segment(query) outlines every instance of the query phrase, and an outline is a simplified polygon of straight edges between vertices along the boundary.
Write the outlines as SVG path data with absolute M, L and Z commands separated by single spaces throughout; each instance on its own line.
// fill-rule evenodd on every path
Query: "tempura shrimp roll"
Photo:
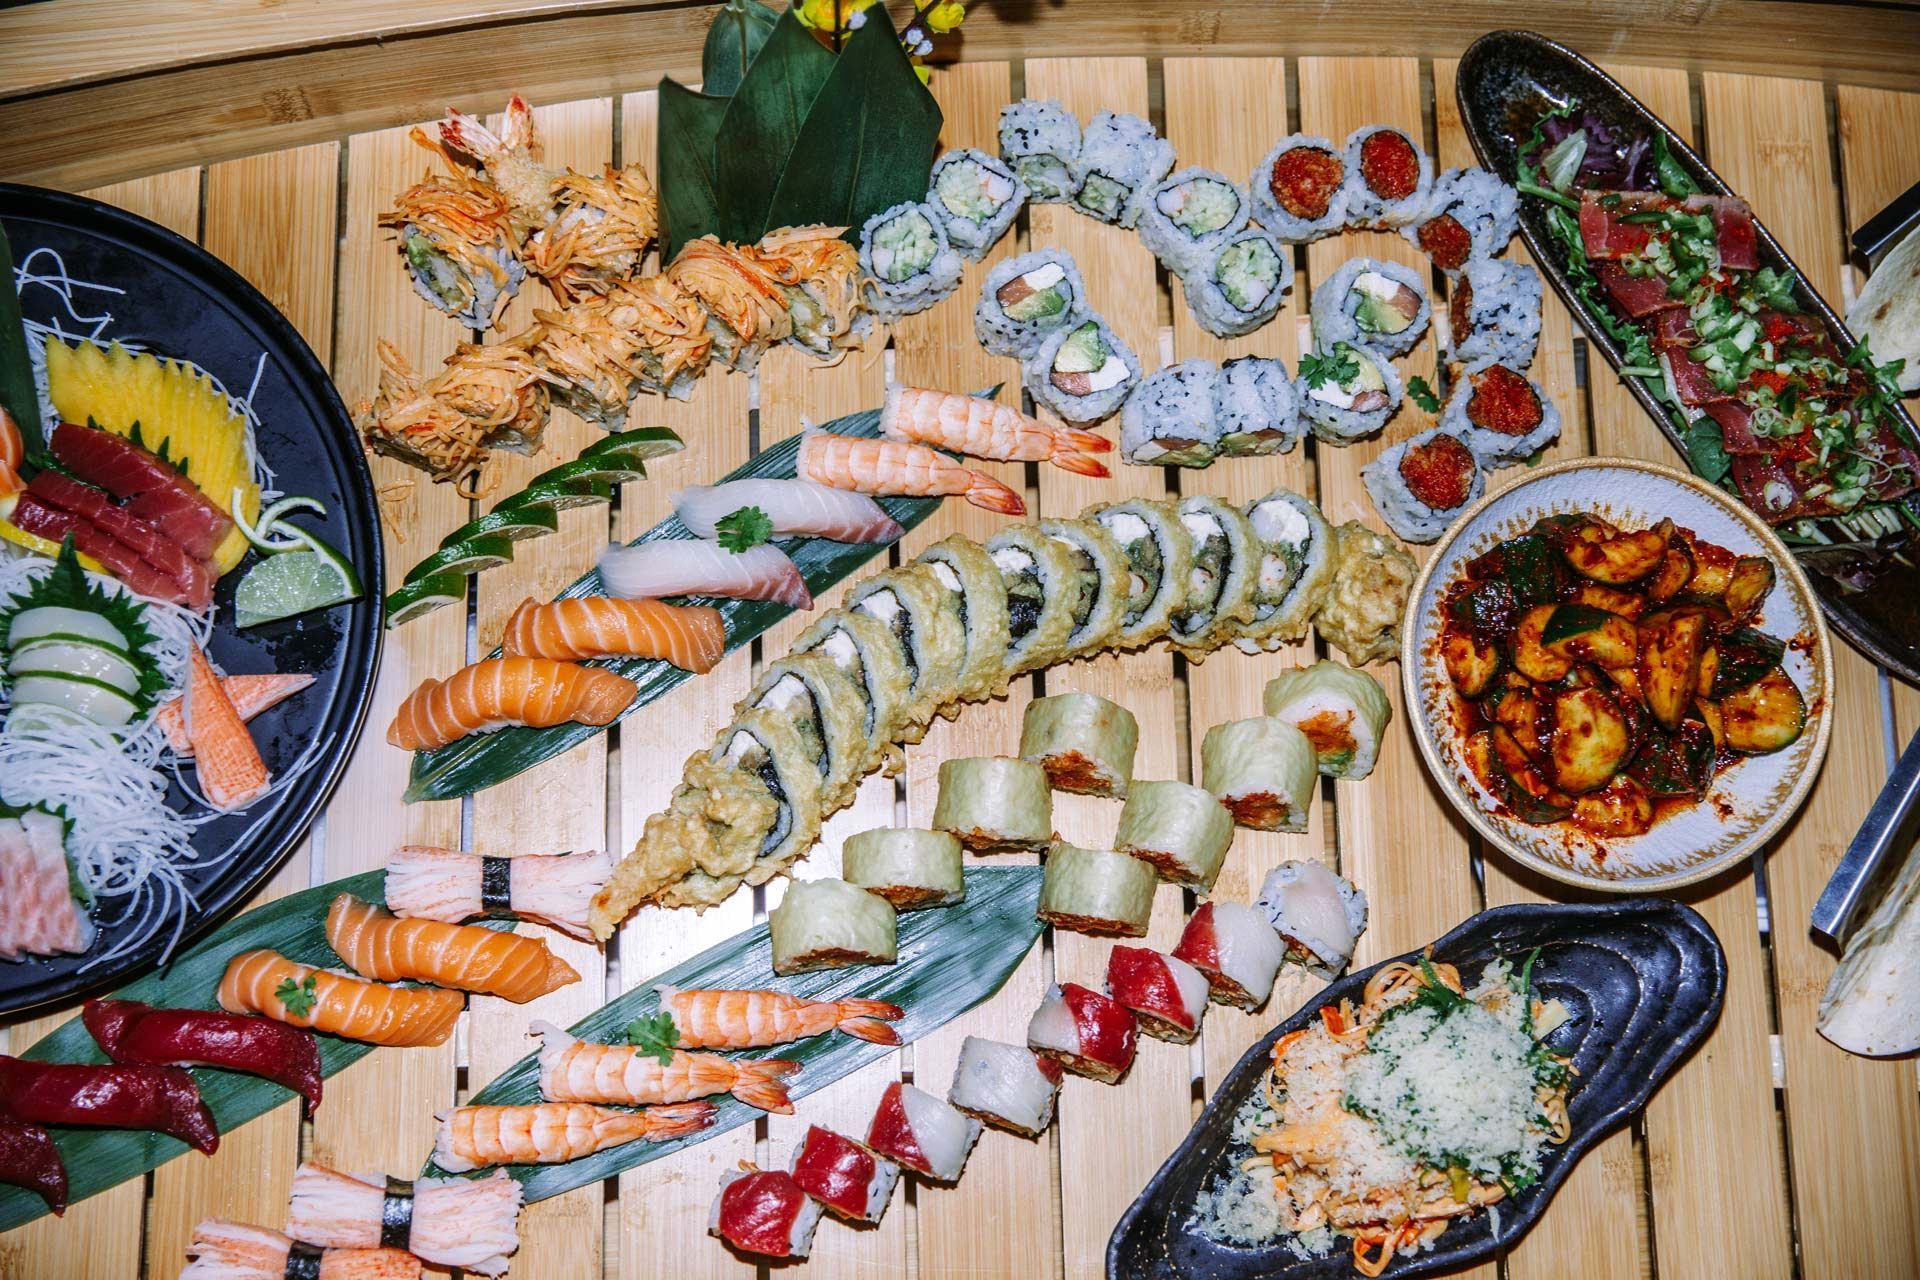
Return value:
M 1129 561 L 1128 596 L 1118 634 L 1118 647 L 1133 649 L 1151 643 L 1169 631 L 1174 614 L 1185 606 L 1194 565 L 1194 539 L 1173 503 L 1135 499 L 1096 509 L 1091 516 L 1114 538 Z
M 842 849 L 842 874 L 848 882 L 889 901 L 897 911 L 949 906 L 965 897 L 962 844 L 949 832 L 904 828 L 885 828 L 861 832 L 847 838 Z
M 871 758 L 864 722 L 867 704 L 860 686 L 825 653 L 817 649 L 769 662 L 747 696 L 735 708 L 740 715 L 762 708 L 788 717 L 818 767 L 821 804 L 829 813 L 847 802 L 863 775 Z
M 1075 606 L 1096 594 L 1099 587 L 1065 544 L 1047 534 L 1036 524 L 1019 524 L 1005 528 L 986 543 L 987 550 L 1001 574 L 1006 587 L 1010 639 L 1005 671 L 1010 676 L 1052 665 L 1063 658 L 1076 625 Z
M 940 764 L 938 795 L 931 825 L 949 834 L 974 853 L 1033 851 L 1046 847 L 1052 839 L 1051 789 L 1044 769 L 1027 761 L 1002 757 L 948 759 Z
M 914 563 L 922 564 L 953 597 L 963 636 L 963 655 L 956 684 L 957 698 L 962 701 L 983 701 L 1005 692 L 1007 681 L 1007 654 L 1010 641 L 1007 586 L 991 556 L 976 542 L 957 533 L 924 550 Z
M 1262 716 L 1220 724 L 1209 729 L 1201 746 L 1203 786 L 1227 808 L 1238 825 L 1254 829 L 1297 833 L 1306 831 L 1308 814 L 1318 784 L 1317 759 L 1312 744 L 1298 728 L 1283 720 Z
M 838 878 L 791 882 L 780 903 L 769 912 L 768 920 L 773 972 L 785 976 L 823 969 L 894 963 L 897 957 L 897 919 L 894 907 L 887 900 Z
M 1115 843 L 1117 851 L 1152 865 L 1165 880 L 1202 893 L 1210 891 L 1232 842 L 1235 826 L 1232 815 L 1207 789 L 1172 780 L 1134 782 L 1121 812 Z
M 1312 618 L 1331 586 L 1334 562 L 1334 531 L 1311 500 L 1282 488 L 1248 505 L 1246 511 L 1260 548 L 1260 563 L 1256 578 L 1253 619 L 1241 627 L 1234 643 L 1247 653 L 1269 650 L 1306 638 Z
M 1053 788 L 1065 792 L 1125 798 L 1130 783 L 1139 734 L 1138 722 L 1129 710 L 1097 695 L 1077 691 L 1032 700 L 1024 713 L 1020 749 L 1021 758 L 1042 766 Z
M 817 650 L 827 655 L 861 690 L 865 704 L 861 725 L 867 742 L 866 770 L 878 766 L 905 717 L 912 680 L 896 638 L 887 626 L 870 615 L 839 608 L 827 612 L 794 643 L 795 655 Z
M 1188 921 L 1172 954 L 1206 975 L 1214 1001 L 1258 1010 L 1268 1000 L 1287 948 L 1261 912 L 1241 904 L 1226 902 L 1207 902 L 1198 907 Z
M 1037 914 L 1038 918 L 1054 927 L 1092 935 L 1138 937 L 1146 934 L 1158 880 L 1150 864 L 1110 850 L 1087 849 L 1059 842 L 1047 853 Z
M 1317 862 L 1293 860 L 1280 863 L 1264 879 L 1257 905 L 1286 946 L 1286 958 L 1331 981 L 1347 966 L 1367 922 L 1367 896 L 1348 881 Z
M 1025 1136 L 1038 1136 L 1051 1124 L 1057 1095 L 1065 1073 L 1057 1062 L 1028 1048 L 969 1035 L 962 1043 L 947 1101 L 955 1108 L 994 1127 Z
M 1203 494 L 1182 499 L 1178 507 L 1180 518 L 1194 540 L 1194 561 L 1184 608 L 1171 620 L 1174 643 L 1195 660 L 1232 639 L 1241 625 L 1253 618 L 1260 557 L 1258 541 L 1247 516 L 1221 499 Z
M 1070 520 L 1041 520 L 1040 530 L 1067 548 L 1081 574 L 1082 593 L 1074 599 L 1071 610 L 1074 625 L 1068 636 L 1064 657 L 1073 658 L 1104 649 L 1120 628 L 1129 591 L 1129 561 L 1113 538 L 1097 522 L 1076 519 Z
M 774 801 L 772 825 L 765 832 L 754 860 L 756 864 L 769 864 L 776 868 L 804 854 L 818 836 L 823 811 L 820 799 L 821 780 L 816 756 L 790 716 L 764 706 L 742 714 L 721 732 L 708 757 L 712 762 L 755 777 Z
M 1268 683 L 1263 693 L 1265 714 L 1291 723 L 1307 737 L 1316 754 L 1318 771 L 1328 777 L 1356 780 L 1367 778 L 1375 764 L 1382 735 L 1391 717 L 1391 706 L 1376 677 L 1324 658 L 1308 667 L 1286 671 Z
M 908 699 L 897 741 L 917 742 L 937 709 L 957 699 L 966 642 L 956 600 L 926 565 L 910 564 L 868 577 L 845 598 L 847 611 L 869 615 L 887 627 L 894 637 L 910 679 Z

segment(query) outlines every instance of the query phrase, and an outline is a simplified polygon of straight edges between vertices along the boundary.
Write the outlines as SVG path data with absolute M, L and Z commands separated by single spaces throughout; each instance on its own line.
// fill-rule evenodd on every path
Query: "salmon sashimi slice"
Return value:
M 784 1081 L 801 1070 L 800 1062 L 784 1059 L 741 1061 L 713 1053 L 672 1050 L 663 1063 L 654 1051 L 627 1044 L 602 1044 L 577 1039 L 550 1022 L 534 1021 L 529 1030 L 543 1039 L 539 1057 L 541 1095 L 551 1101 L 641 1105 L 678 1103 L 728 1093 L 748 1105 L 771 1112 L 789 1114 L 794 1110 Z
M 1065 470 L 1100 478 L 1109 474 L 1106 466 L 1088 455 L 1111 451 L 1113 442 L 1094 432 L 1066 426 L 1053 426 L 984 397 L 895 385 L 889 388 L 880 423 L 881 432 L 890 438 L 943 448 L 975 457 L 1003 461 L 1046 461 Z
M 898 440 L 843 436 L 810 430 L 800 444 L 796 466 L 799 477 L 819 484 L 871 495 L 933 496 L 961 495 L 971 504 L 1002 514 L 1021 515 L 1026 511 L 1021 497 L 1006 485 L 984 473 L 963 467 L 932 449 Z
M 231 518 L 170 463 L 127 438 L 96 428 L 61 422 L 50 437 L 49 446 L 55 458 L 75 476 L 124 500 L 126 512 L 154 526 L 197 559 L 209 560 L 234 526 Z
M 324 927 L 329 945 L 352 969 L 364 977 L 384 982 L 415 980 L 451 988 L 495 995 L 522 1004 L 580 979 L 577 970 L 552 952 L 545 940 L 478 925 L 449 924 L 425 919 L 401 919 L 383 908 L 342 893 L 331 902 Z
M 372 1044 L 394 1047 L 436 1046 L 447 1041 L 466 1000 L 463 994 L 453 990 L 396 987 L 298 963 L 273 950 L 261 949 L 238 954 L 229 961 L 217 991 L 218 1004 L 229 1012 L 258 1013 L 282 1022 Z
M 265 673 L 220 676 L 221 688 L 242 720 L 249 721 L 281 702 L 313 684 L 316 677 L 308 674 Z M 191 757 L 194 749 L 186 734 L 184 698 L 177 696 L 161 704 L 157 709 L 155 718 L 166 737 L 170 748 L 180 757 Z
M 460 1107 L 437 1115 L 440 1125 L 433 1161 L 447 1172 L 459 1173 L 493 1165 L 568 1162 L 611 1147 L 638 1140 L 663 1142 L 702 1130 L 712 1125 L 717 1109 L 711 1101 L 697 1101 L 633 1111 L 570 1103 Z
M 545 728 L 570 721 L 595 726 L 610 724 L 631 704 L 638 691 L 632 682 L 614 672 L 551 659 L 524 657 L 507 657 L 476 662 L 443 681 L 428 679 L 403 702 L 387 734 L 389 743 L 404 750 L 431 750 L 471 734 L 516 725 Z
M 834 1001 L 812 1001 L 772 990 L 676 989 L 663 984 L 658 986 L 661 1011 L 672 1017 L 680 1045 L 689 1048 L 732 1049 L 767 1046 L 836 1030 L 873 1043 L 896 1045 L 901 1041 L 889 1022 L 904 1016 L 901 1007 L 877 1000 L 852 998 Z
M 508 619 L 501 645 L 506 655 L 565 660 L 575 660 L 616 655 L 665 660 L 676 667 L 698 674 L 711 670 L 724 655 L 726 634 L 720 612 L 709 606 L 677 606 L 650 599 L 627 600 L 607 597 L 567 598 L 543 605 L 527 598 Z
M 197 643 L 191 649 L 183 718 L 186 736 L 193 749 L 196 773 L 204 797 L 213 807 L 226 813 L 244 808 L 266 792 L 272 778 L 244 723 Z

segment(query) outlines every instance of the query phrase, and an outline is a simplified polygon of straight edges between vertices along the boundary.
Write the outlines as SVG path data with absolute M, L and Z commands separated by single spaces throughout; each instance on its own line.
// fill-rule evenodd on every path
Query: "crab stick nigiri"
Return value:
M 509 1255 L 518 1249 L 517 1219 L 524 1199 L 521 1184 L 501 1169 L 481 1178 L 423 1178 L 413 1182 L 374 1175 L 351 1176 L 307 1161 L 298 1167 L 292 1181 L 286 1231 L 289 1236 L 306 1244 L 331 1249 L 366 1249 L 383 1245 L 403 1249 L 431 1264 L 495 1277 L 506 1272 Z
M 1133 1015 L 1114 999 L 1078 984 L 1071 983 L 1052 987 L 1031 1017 L 1027 1029 L 1027 1045 L 1036 1052 L 1053 1060 L 1069 1071 L 1109 1084 L 1117 1082 L 1130 1067 L 1136 1052 L 1136 1024 Z
M 766 1111 L 787 1114 L 794 1111 L 784 1081 L 800 1070 L 799 1062 L 782 1059 L 743 1061 L 712 1053 L 670 1050 L 664 1063 L 653 1050 L 619 1044 L 601 1044 L 577 1039 L 550 1022 L 534 1021 L 530 1032 L 543 1038 L 539 1058 L 541 1096 L 551 1101 L 640 1105 L 673 1104 L 729 1093 L 740 1101 Z
M 813 1001 L 770 990 L 693 989 L 683 990 L 660 985 L 660 1010 L 672 1017 L 680 1046 L 691 1048 L 736 1049 L 777 1044 L 837 1030 L 875 1044 L 899 1045 L 899 1035 L 885 1023 L 903 1017 L 903 1009 L 882 1001 L 854 998 L 831 1001 Z
M 462 1106 L 441 1114 L 433 1161 L 447 1172 L 459 1173 L 493 1165 L 563 1163 L 636 1140 L 663 1142 L 705 1129 L 712 1124 L 717 1110 L 711 1101 L 698 1101 L 632 1111 L 575 1103 Z
M 750 1166 L 724 1174 L 710 1214 L 709 1232 L 744 1253 L 779 1258 L 806 1258 L 824 1206 L 808 1195 L 788 1172 L 779 1170 L 758 1170 Z
M 865 1145 L 874 1152 L 937 1182 L 953 1182 L 959 1177 L 970 1152 L 983 1130 L 983 1123 L 944 1100 L 897 1080 L 886 1087 L 869 1128 Z
M 458 925 L 429 920 L 399 918 L 383 908 L 343 893 L 332 899 L 324 926 L 329 946 L 361 976 L 384 982 L 415 980 L 438 986 L 495 995 L 522 1004 L 580 979 L 577 970 L 552 952 L 545 940 L 475 925 Z
M 510 725 L 549 727 L 570 721 L 594 726 L 610 724 L 629 706 L 638 692 L 633 682 L 609 670 L 542 658 L 509 657 L 472 663 L 444 681 L 426 680 L 402 703 L 386 736 L 390 744 L 405 750 L 432 750 L 474 733 L 488 732 Z
M 507 915 L 542 923 L 587 942 L 593 939 L 586 922 L 590 903 L 612 872 L 612 857 L 603 850 L 493 857 L 452 850 L 410 845 L 398 848 L 387 863 L 384 890 L 387 906 L 396 916 L 456 924 L 485 915 Z
M 431 988 L 404 988 L 366 981 L 300 964 L 272 950 L 260 949 L 237 954 L 229 961 L 216 994 L 220 1007 L 235 1013 L 257 1012 L 283 1022 L 374 1044 L 398 1047 L 434 1046 L 446 1042 L 465 1003 L 461 992 Z
M 1108 467 L 1090 455 L 1112 450 L 1112 441 L 1093 432 L 1065 426 L 1055 427 L 984 397 L 896 385 L 889 388 L 879 427 L 886 437 L 941 448 L 979 458 L 1006 461 L 1045 461 L 1070 472 L 1097 478 L 1108 476 Z
M 904 528 L 868 496 L 806 480 L 769 478 L 736 480 L 712 486 L 691 486 L 674 498 L 675 511 L 682 523 L 699 538 L 715 538 L 719 521 L 744 508 L 756 508 L 769 519 L 772 536 L 805 535 L 846 543 L 890 542 L 902 536 Z
M 800 443 L 796 467 L 800 478 L 835 488 L 873 495 L 937 496 L 962 495 L 969 503 L 997 513 L 1016 516 L 1025 514 L 1024 502 L 1018 493 L 988 474 L 961 466 L 935 450 L 898 440 L 843 436 L 811 430 Z
M 1109 954 L 1107 974 L 1107 994 L 1134 1014 L 1142 1031 L 1156 1038 L 1181 1043 L 1191 1042 L 1197 1034 L 1209 1000 L 1209 984 L 1205 975 L 1183 959 L 1146 948 L 1115 946 Z
M 662 660 L 697 675 L 711 670 L 725 654 L 725 629 L 719 611 L 709 606 L 677 606 L 650 599 L 588 597 L 562 599 L 543 604 L 527 598 L 510 616 L 501 642 L 504 654 L 571 661 L 617 655 Z
M 420 1260 L 403 1250 L 391 1248 L 331 1249 L 316 1252 L 273 1229 L 210 1217 L 197 1225 L 186 1249 L 190 1260 L 178 1280 L 280 1280 L 292 1276 L 312 1276 L 320 1280 L 418 1280 L 423 1272 Z
M 600 555 L 597 568 L 610 595 L 631 599 L 686 595 L 772 601 L 802 610 L 812 608 L 812 596 L 796 565 L 783 550 L 765 542 L 735 553 L 715 542 L 691 540 L 668 540 L 629 546 L 611 545 Z
M 1208 980 L 1213 1000 L 1255 1010 L 1267 1002 L 1287 949 L 1267 918 L 1255 909 L 1238 903 L 1208 902 L 1198 907 L 1188 921 L 1172 954 L 1200 971 Z

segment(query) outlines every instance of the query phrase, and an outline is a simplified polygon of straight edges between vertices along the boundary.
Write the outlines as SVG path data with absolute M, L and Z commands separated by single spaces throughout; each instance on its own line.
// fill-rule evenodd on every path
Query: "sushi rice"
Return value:
M 1081 425 L 1099 422 L 1116 412 L 1142 377 L 1140 363 L 1132 351 L 1099 316 L 1086 316 L 1074 327 L 1055 330 L 1024 365 L 1024 383 L 1036 402 L 1071 423 Z
M 987 274 L 975 312 L 975 334 L 983 348 L 992 354 L 1025 360 L 1035 356 L 1050 334 L 1076 326 L 1086 313 L 1084 282 L 1071 255 L 1060 250 L 1041 250 L 1004 260 Z
M 1302 411 L 1317 439 L 1336 445 L 1350 444 L 1382 429 L 1404 401 L 1404 388 L 1399 374 L 1389 359 L 1365 345 L 1339 340 L 1327 346 L 1317 346 L 1313 358 L 1352 372 L 1339 374 L 1313 372 L 1303 359 L 1299 381 Z
M 951 247 L 939 214 L 923 202 L 904 202 L 873 216 L 862 226 L 859 259 L 872 310 L 882 318 L 891 319 L 925 310 L 953 292 L 960 282 L 962 271 L 961 257 Z
M 1404 226 L 1400 232 L 1410 243 L 1428 253 L 1450 278 L 1456 277 L 1465 265 L 1451 266 L 1434 255 L 1433 247 L 1423 241 L 1423 231 L 1437 219 L 1449 219 L 1468 235 L 1467 260 L 1490 259 L 1502 252 L 1518 228 L 1518 192 L 1488 170 L 1475 167 L 1448 169 L 1435 181 L 1426 206 L 1418 218 Z
M 1007 165 L 999 159 L 980 150 L 967 148 L 945 152 L 933 166 L 926 205 L 941 219 L 951 245 L 969 260 L 979 260 L 1011 225 L 1026 198 L 1026 187 Z
M 1391 706 L 1377 679 L 1370 674 L 1324 658 L 1307 667 L 1288 670 L 1268 682 L 1263 692 L 1265 715 L 1291 723 L 1305 735 L 1315 751 L 1317 769 L 1322 776 L 1357 782 L 1369 776 L 1377 759 L 1381 739 L 1391 718 Z
M 1300 133 L 1281 138 L 1256 168 L 1249 183 L 1255 221 L 1285 244 L 1308 243 L 1339 232 L 1345 227 L 1348 195 L 1348 184 L 1342 148 L 1323 136 Z M 1342 166 L 1342 178 L 1334 184 L 1324 213 L 1316 217 L 1303 217 L 1288 210 L 1274 194 L 1273 172 L 1277 161 L 1297 150 L 1325 154 L 1331 162 Z
M 1218 171 L 1196 167 L 1177 170 L 1157 184 L 1142 205 L 1137 229 L 1141 241 L 1169 271 L 1181 276 L 1203 266 L 1218 246 L 1249 224 L 1251 205 L 1246 190 Z
M 1029 201 L 1037 203 L 1070 201 L 1078 187 L 1073 171 L 1082 147 L 1082 133 L 1078 118 L 1055 99 L 1027 99 L 1004 106 L 1000 114 L 998 132 L 1001 159 L 1011 168 L 1027 189 Z
M 1530 366 L 1535 356 L 1542 325 L 1542 282 L 1538 271 L 1529 264 L 1482 257 L 1469 262 L 1454 283 L 1450 309 L 1448 359 L 1473 373 L 1499 362 L 1522 371 Z
M 1196 270 L 1182 276 L 1183 293 L 1196 322 L 1209 333 L 1220 337 L 1243 336 L 1261 327 L 1277 314 L 1295 280 L 1292 253 L 1270 232 L 1249 226 L 1223 240 L 1209 258 Z
M 1367 125 L 1355 130 L 1346 140 L 1343 156 L 1347 169 L 1347 191 L 1346 220 L 1349 227 L 1388 229 L 1400 227 L 1419 218 L 1426 208 L 1433 187 L 1433 162 L 1418 143 L 1403 131 L 1384 125 Z M 1416 160 L 1417 178 L 1413 189 L 1403 197 L 1389 199 L 1380 195 L 1369 185 L 1363 172 L 1362 157 L 1369 140 L 1379 134 L 1396 135 L 1406 142 Z
M 1172 145 L 1158 135 L 1150 122 L 1135 114 L 1103 111 L 1096 115 L 1083 131 L 1079 152 L 1072 166 L 1075 188 L 1072 204 L 1081 212 L 1105 222 L 1132 229 L 1155 187 L 1172 169 L 1176 157 Z
M 1268 455 L 1290 452 L 1303 435 L 1295 389 L 1282 360 L 1244 355 L 1222 363 L 1214 385 L 1213 406 L 1221 453 L 1232 456 Z
M 1236 639 L 1237 648 L 1249 653 L 1271 650 L 1306 637 L 1310 620 L 1330 588 L 1333 571 L 1334 532 L 1315 504 L 1300 494 L 1281 488 L 1248 505 L 1247 514 L 1260 548 L 1253 617 Z
M 1220 428 L 1215 410 L 1218 366 L 1206 359 L 1191 359 L 1161 368 L 1143 379 L 1123 403 L 1120 447 L 1123 459 L 1133 465 L 1168 465 L 1196 468 L 1209 466 L 1220 453 Z
M 1362 469 L 1362 479 L 1376 509 L 1391 530 L 1406 542 L 1425 543 L 1436 541 L 1457 516 L 1483 495 L 1485 488 L 1484 467 L 1468 443 L 1450 429 L 1435 427 L 1392 445 Z M 1459 442 L 1465 452 L 1464 466 L 1470 471 L 1470 478 L 1459 503 L 1439 509 L 1422 500 L 1412 489 L 1402 467 L 1410 452 L 1433 446 L 1442 435 Z
M 1400 356 L 1413 349 L 1430 324 L 1431 310 L 1422 273 L 1396 262 L 1359 257 L 1348 260 L 1314 290 L 1311 305 L 1313 329 L 1317 343 L 1347 342 L 1366 345 L 1385 355 Z

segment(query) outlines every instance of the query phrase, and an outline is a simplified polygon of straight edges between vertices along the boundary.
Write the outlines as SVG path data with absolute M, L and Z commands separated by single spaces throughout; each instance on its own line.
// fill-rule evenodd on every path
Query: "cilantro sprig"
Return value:
M 1439 413 L 1441 406 L 1441 401 L 1431 386 L 1423 377 L 1416 375 L 1409 379 L 1406 385 L 1406 395 L 1427 413 Z
M 1338 386 L 1344 386 L 1359 375 L 1358 360 L 1344 344 L 1337 344 L 1332 351 L 1325 353 L 1311 352 L 1301 359 L 1299 369 L 1300 375 L 1310 389 L 1317 389 L 1331 382 Z
M 736 510 L 720 518 L 715 525 L 717 539 L 722 547 L 731 552 L 739 553 L 768 541 L 773 534 L 773 525 L 770 517 L 759 506 L 747 506 Z
M 663 1010 L 650 1015 L 644 1015 L 634 1020 L 626 1030 L 627 1040 L 644 1054 L 655 1058 L 663 1065 L 669 1064 L 679 1040 L 679 1034 L 672 1015 Z
M 275 997 L 284 1005 L 287 1012 L 294 1017 L 305 1017 L 309 1015 L 317 1001 L 317 974 L 311 973 L 297 985 L 291 977 L 283 979 L 274 992 Z

